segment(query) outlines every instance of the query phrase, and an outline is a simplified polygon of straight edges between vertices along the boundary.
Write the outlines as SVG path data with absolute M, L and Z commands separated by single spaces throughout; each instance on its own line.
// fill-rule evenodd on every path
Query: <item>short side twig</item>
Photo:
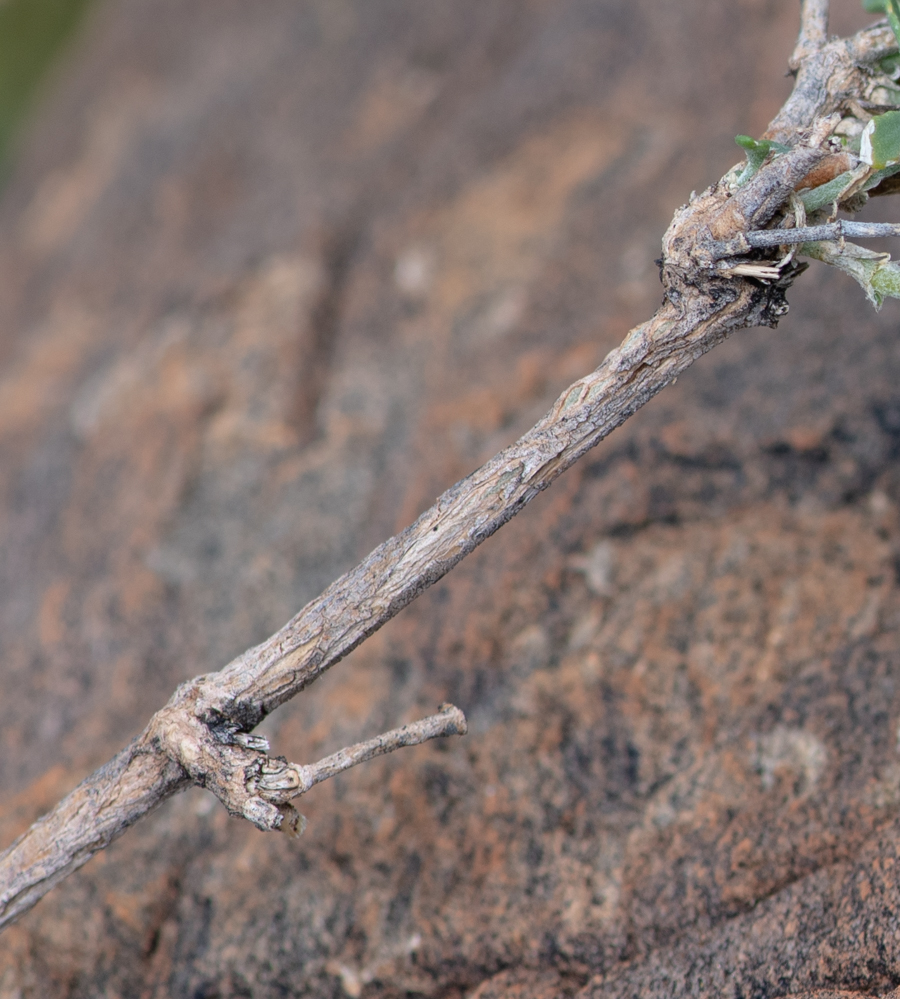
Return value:
M 311 765 L 292 764 L 282 758 L 261 758 L 244 773 L 247 789 L 278 806 L 284 818 L 280 829 L 297 836 L 305 829 L 305 819 L 288 804 L 290 800 L 305 793 L 317 784 L 333 777 L 359 764 L 404 747 L 418 745 L 435 738 L 467 734 L 467 723 L 463 711 L 451 704 L 442 704 L 438 713 L 338 751 Z
M 467 724 L 464 714 L 459 708 L 449 704 L 443 704 L 438 713 L 331 754 L 314 764 L 301 768 L 301 777 L 305 790 L 352 767 L 403 747 L 417 745 L 434 738 L 467 734 Z
M 900 236 L 900 224 L 884 223 L 868 223 L 843 220 L 819 225 L 788 229 L 774 229 L 750 231 L 741 234 L 729 241 L 716 242 L 712 244 L 714 252 L 719 259 L 744 254 L 753 249 L 760 249 L 822 241 L 837 241 L 846 238 L 872 238 Z

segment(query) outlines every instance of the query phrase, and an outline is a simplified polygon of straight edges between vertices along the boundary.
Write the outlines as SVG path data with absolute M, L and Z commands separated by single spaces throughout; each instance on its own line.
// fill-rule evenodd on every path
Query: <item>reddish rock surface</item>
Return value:
M 99 6 L 24 145 L 0 205 L 0 831 L 5 843 L 137 732 L 182 679 L 217 668 L 277 627 L 335 576 L 538 418 L 566 383 L 589 369 L 660 301 L 654 258 L 672 210 L 738 160 L 733 135 L 760 133 L 783 99 L 798 11 L 776 0 L 558 1 L 270 0 L 109 0 Z M 455 700 L 470 716 L 470 735 L 384 758 L 313 790 L 301 803 L 310 825 L 301 841 L 256 832 L 197 790 L 174 799 L 58 888 L 0 939 L 2 997 L 467 996 L 488 999 L 727 996 L 826 999 L 888 995 L 900 982 L 900 585 L 900 305 L 875 314 L 852 283 L 815 265 L 791 294 L 792 311 L 777 331 L 745 331 L 702 361 L 433 590 L 263 727 L 277 751 L 302 763 Z M 849 0 L 835 9 L 834 30 L 859 28 L 866 19 Z

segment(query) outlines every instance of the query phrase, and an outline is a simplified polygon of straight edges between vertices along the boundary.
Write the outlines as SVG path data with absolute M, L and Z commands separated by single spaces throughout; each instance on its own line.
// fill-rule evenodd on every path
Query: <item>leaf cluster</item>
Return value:
M 896 186 L 884 183 L 900 173 L 900 88 L 894 85 L 900 77 L 900 56 L 899 52 L 882 58 L 873 68 L 868 108 L 858 101 L 848 107 L 834 131 L 849 159 L 848 168 L 816 185 L 797 191 L 795 205 L 796 225 L 818 224 L 835 220 L 839 210 L 857 212 L 873 194 L 892 193 Z M 799 253 L 836 267 L 856 280 L 874 306 L 879 309 L 886 297 L 900 298 L 900 263 L 892 260 L 890 254 L 874 251 L 845 240 L 838 243 L 820 241 L 801 244 Z M 770 139 L 756 139 L 739 134 L 734 141 L 745 151 L 746 162 L 734 168 L 725 179 L 733 189 L 743 187 L 757 174 L 764 164 L 786 153 L 790 147 Z M 900 0 L 861 0 L 867 12 L 885 14 L 900 48 Z

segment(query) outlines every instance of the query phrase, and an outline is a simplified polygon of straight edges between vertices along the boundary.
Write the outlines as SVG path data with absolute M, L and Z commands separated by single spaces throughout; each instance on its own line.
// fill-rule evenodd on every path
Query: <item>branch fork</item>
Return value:
M 783 292 L 806 266 L 793 263 L 797 251 L 839 267 L 857 280 L 877 307 L 885 295 L 900 297 L 900 266 L 890 263 L 890 258 L 845 242 L 849 238 L 870 238 L 900 235 L 900 226 L 836 220 L 838 208 L 857 212 L 871 193 L 891 193 L 898 187 L 893 176 L 898 166 L 872 165 L 871 143 L 858 156 L 846 145 L 849 139 L 866 141 L 875 126 L 872 112 L 879 110 L 874 99 L 892 85 L 879 60 L 897 53 L 898 41 L 890 27 L 878 24 L 849 39 L 827 40 L 827 0 L 804 0 L 800 37 L 791 64 L 798 77 L 793 93 L 759 143 L 741 136 L 741 143 L 752 148 L 755 163 L 748 152 L 748 166 L 733 168 L 722 180 L 678 211 L 664 239 L 661 271 L 668 299 L 678 307 L 692 291 L 720 299 L 724 291 L 717 280 L 753 279 Z M 776 319 L 782 307 L 774 298 L 768 310 Z M 812 216 L 813 225 L 806 225 L 807 210 Z
M 403 747 L 417 745 L 434 738 L 466 734 L 467 724 L 463 711 L 451 704 L 443 704 L 435 714 L 341 750 L 311 765 L 294 764 L 279 756 L 270 756 L 268 739 L 248 733 L 239 733 L 223 738 L 219 729 L 208 724 L 194 712 L 184 709 L 194 700 L 188 696 L 190 684 L 181 689 L 180 703 L 171 704 L 156 715 L 145 736 L 159 750 L 180 766 L 190 781 L 213 792 L 232 815 L 243 817 L 263 831 L 282 830 L 296 835 L 301 818 L 290 803 L 317 784 L 361 763 Z

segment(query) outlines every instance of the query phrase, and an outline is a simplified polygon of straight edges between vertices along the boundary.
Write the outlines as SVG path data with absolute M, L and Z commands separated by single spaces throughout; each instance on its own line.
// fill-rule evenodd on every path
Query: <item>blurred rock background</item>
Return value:
M 138 731 L 182 679 L 223 666 L 539 417 L 567 383 L 594 365 L 661 300 L 654 258 L 673 210 L 739 159 L 734 134 L 760 134 L 790 89 L 784 71 L 797 29 L 797 4 L 773 0 L 655 2 L 602 0 L 266 0 L 97 0 L 52 71 L 10 158 L 0 212 L 0 826 L 5 844 Z M 0 997 L 348 997 L 877 996 L 900 984 L 900 757 L 900 349 L 897 302 L 875 314 L 852 283 L 815 265 L 791 294 L 792 311 L 777 331 L 747 330 L 709 355 L 452 574 L 264 727 L 276 751 L 301 763 L 455 700 L 470 716 L 469 736 L 387 757 L 317 788 L 301 802 L 310 827 L 300 842 L 256 832 L 197 789 L 170 802 L 57 889 L 0 939 Z M 853 31 L 868 21 L 853 0 L 835 3 L 833 31 Z M 898 217 L 883 201 L 867 217 Z

